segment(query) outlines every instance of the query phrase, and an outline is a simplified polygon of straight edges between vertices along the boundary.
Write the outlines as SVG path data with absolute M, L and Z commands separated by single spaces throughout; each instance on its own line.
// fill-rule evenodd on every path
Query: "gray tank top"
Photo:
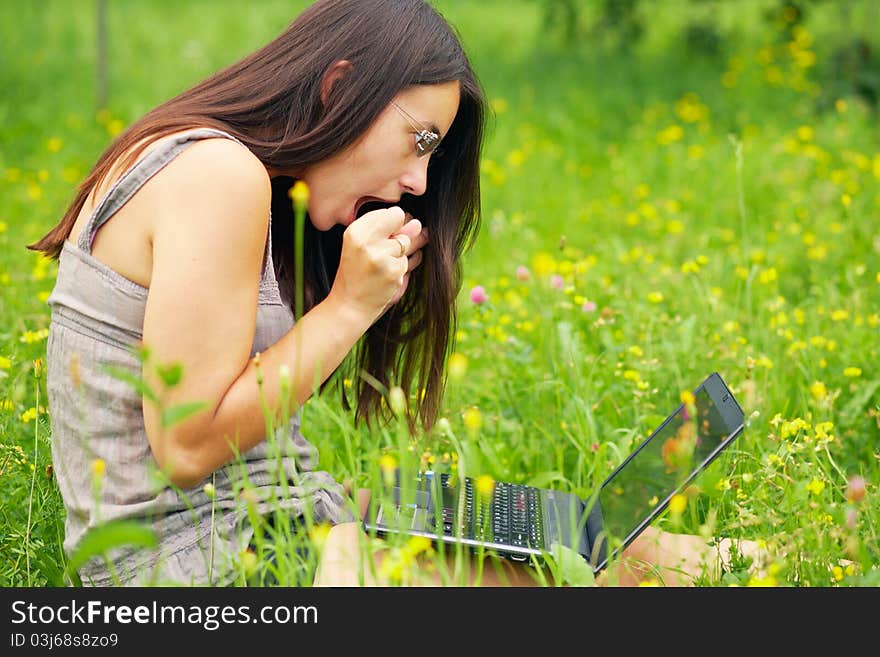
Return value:
M 55 286 L 47 302 L 52 311 L 47 348 L 47 389 L 52 431 L 53 466 L 66 509 L 65 551 L 74 550 L 88 530 L 105 521 L 135 518 L 153 526 L 160 540 L 157 549 L 120 548 L 111 554 L 118 577 L 126 584 L 145 585 L 163 582 L 182 584 L 222 584 L 230 581 L 232 564 L 253 536 L 241 490 L 245 480 L 256 493 L 258 511 L 263 514 L 281 508 L 296 516 L 308 512 L 317 522 L 339 523 L 353 518 L 340 486 L 328 473 L 316 471 L 317 452 L 301 433 L 299 413 L 274 444 L 264 441 L 198 485 L 181 493 L 157 483 L 156 466 L 146 435 L 140 393 L 107 369 L 118 368 L 139 377 L 142 367 L 133 349 L 140 345 L 149 290 L 120 275 L 90 254 L 96 232 L 154 175 L 196 140 L 221 137 L 239 141 L 229 134 L 211 129 L 195 129 L 159 143 L 120 177 L 95 208 L 76 244 L 64 242 Z M 294 316 L 281 299 L 271 258 L 271 219 L 259 289 L 256 329 L 251 355 L 266 349 L 292 328 Z M 116 582 L 103 560 L 93 559 L 78 571 L 85 585 L 108 585 Z M 93 488 L 93 463 L 102 458 L 106 466 L 97 500 Z M 213 501 L 203 488 L 210 481 L 216 489 Z

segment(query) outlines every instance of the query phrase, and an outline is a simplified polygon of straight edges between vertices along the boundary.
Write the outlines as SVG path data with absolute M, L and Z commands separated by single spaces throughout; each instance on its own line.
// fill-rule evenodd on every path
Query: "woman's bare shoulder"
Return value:
M 97 234 L 92 246 L 93 255 L 124 276 L 147 288 L 151 287 L 157 247 L 165 248 L 174 243 L 191 253 L 212 238 L 225 255 L 235 255 L 259 262 L 266 237 L 271 201 L 271 183 L 266 169 L 256 155 L 238 141 L 219 136 L 193 142 L 152 176 Z M 86 200 L 68 239 L 75 243 L 100 199 L 119 178 L 130 154 L 136 154 L 137 161 L 141 161 L 166 141 L 177 138 L 182 132 L 142 140 L 121 156 Z
M 179 218 L 189 214 L 191 222 L 209 222 L 216 229 L 220 227 L 236 230 L 235 224 L 245 223 L 251 228 L 267 224 L 271 202 L 271 182 L 265 166 L 252 152 L 241 144 L 230 139 L 220 137 L 200 140 L 178 155 L 158 176 L 156 189 L 159 203 L 164 205 L 166 211 L 156 214 L 166 220 L 153 228 L 157 230 L 167 226 L 175 230 L 180 227 Z
M 219 193 L 226 191 L 237 193 L 247 193 L 250 198 L 260 198 L 271 191 L 270 181 L 266 168 L 256 155 L 241 143 L 222 137 L 200 139 L 175 158 L 167 167 L 177 175 L 169 178 L 170 183 L 178 182 L 182 185 L 213 188 Z

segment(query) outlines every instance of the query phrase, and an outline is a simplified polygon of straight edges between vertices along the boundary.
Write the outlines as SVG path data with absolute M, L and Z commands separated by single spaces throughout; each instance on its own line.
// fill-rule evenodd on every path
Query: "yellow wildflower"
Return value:
M 463 419 L 466 428 L 472 431 L 478 431 L 482 425 L 482 418 L 479 409 L 475 407 L 471 407 L 464 412 Z
M 103 476 L 106 471 L 106 462 L 101 458 L 97 458 L 92 461 L 91 466 L 93 475 L 99 478 Z
M 255 553 L 249 549 L 244 549 L 239 554 L 241 567 L 247 577 L 250 577 L 256 570 L 259 561 Z
M 531 264 L 532 265 L 532 269 L 538 277 L 544 277 L 557 271 L 557 263 L 553 256 L 545 252 L 538 252 L 533 256 Z
M 770 267 L 760 273 L 758 278 L 760 283 L 767 284 L 771 283 L 777 280 L 778 276 L 777 271 L 775 267 Z
M 309 532 L 309 537 L 312 542 L 317 548 L 318 550 L 322 549 L 332 528 L 331 524 L 327 522 L 321 522 L 313 526 Z
M 37 331 L 25 331 L 19 339 L 20 342 L 29 344 L 41 341 L 47 338 L 49 333 L 48 327 Z
M 662 145 L 667 145 L 681 140 L 684 135 L 683 129 L 678 124 L 672 124 L 657 134 L 657 142 Z
M 814 130 L 811 126 L 803 125 L 797 128 L 797 135 L 800 140 L 804 142 L 810 142 L 814 137 Z
M 478 476 L 475 483 L 477 492 L 485 499 L 491 498 L 493 496 L 495 487 L 495 481 L 491 475 L 483 474 Z
M 390 474 L 392 477 L 397 466 L 397 460 L 393 455 L 385 453 L 379 458 L 379 465 L 381 470 L 386 477 Z
M 785 439 L 795 436 L 802 430 L 809 430 L 812 426 L 801 418 L 796 418 L 790 421 L 784 421 L 781 426 L 780 433 L 780 438 Z
M 671 513 L 675 515 L 679 515 L 683 513 L 687 505 L 687 499 L 685 495 L 681 494 L 675 494 L 670 500 L 669 505 L 669 509 Z
M 680 220 L 674 219 L 667 222 L 666 229 L 669 234 L 679 234 L 683 232 L 685 227 L 683 223 Z
M 303 180 L 297 180 L 289 191 L 289 195 L 293 202 L 296 208 L 303 208 L 307 207 L 310 195 L 310 191 L 308 186 Z
M 807 486 L 807 490 L 816 496 L 820 495 L 823 491 L 826 485 L 825 482 L 819 479 L 813 479 Z
M 44 414 L 47 410 L 41 405 L 38 407 L 31 407 L 21 414 L 20 419 L 26 424 L 31 422 L 37 418 L 38 414 Z
M 747 584 L 748 587 L 775 587 L 777 583 L 776 578 L 772 575 L 769 574 L 763 577 L 757 576 L 751 577 Z

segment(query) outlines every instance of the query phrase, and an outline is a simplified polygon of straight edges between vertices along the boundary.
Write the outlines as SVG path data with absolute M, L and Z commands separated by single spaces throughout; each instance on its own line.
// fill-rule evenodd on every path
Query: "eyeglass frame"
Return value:
M 442 138 L 438 132 L 427 128 L 413 117 L 393 100 L 389 102 L 410 124 L 415 131 L 416 137 L 416 141 L 417 157 L 421 158 L 426 155 L 437 154 L 439 150 L 439 145 L 442 140 Z M 427 142 L 427 147 L 423 144 Z

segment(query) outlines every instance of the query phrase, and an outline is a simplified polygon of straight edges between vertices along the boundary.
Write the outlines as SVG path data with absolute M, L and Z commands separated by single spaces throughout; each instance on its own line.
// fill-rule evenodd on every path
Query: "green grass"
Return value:
M 650 33 L 626 54 L 585 43 L 567 49 L 541 30 L 537 2 L 468 3 L 449 0 L 437 4 L 458 28 L 495 109 L 483 163 L 483 227 L 475 249 L 467 255 L 456 352 L 466 358 L 465 372 L 451 380 L 443 411 L 450 429 L 411 442 L 388 430 L 355 429 L 332 395 L 311 400 L 304 409 L 304 434 L 320 449 L 322 469 L 362 487 L 378 480 L 380 457 L 389 453 L 400 463 L 468 461 L 468 472 L 588 494 L 689 390 L 715 369 L 724 375 L 748 414 L 758 414 L 736 444 L 702 475 L 682 517 L 664 516 L 658 523 L 672 529 L 760 539 L 781 556 L 768 568 L 700 579 L 698 585 L 860 586 L 878 584 L 880 389 L 877 346 L 880 327 L 880 144 L 876 113 L 829 70 L 831 49 L 840 34 L 840 14 L 823 4 L 805 25 L 808 37 L 792 48 L 759 17 L 765 3 L 721 3 L 719 21 L 732 36 L 722 57 L 695 54 L 677 37 L 689 3 L 650 3 Z M 63 508 L 52 478 L 44 379 L 33 363 L 45 355 L 46 301 L 56 269 L 22 247 L 54 225 L 79 182 L 114 132 L 159 102 L 248 52 L 279 32 L 305 2 L 220 3 L 160 1 L 110 4 L 110 102 L 106 113 L 94 110 L 94 5 L 59 1 L 0 8 L 0 329 L 0 584 L 40 586 L 56 581 L 63 568 Z M 847 499 L 848 479 L 858 474 L 868 482 L 864 499 Z M 479 307 L 467 295 L 475 284 L 485 287 L 490 300 Z M 795 62 L 813 52 L 817 64 L 803 70 Z M 857 17 L 871 11 L 869 2 L 854 4 Z M 518 266 L 529 268 L 529 279 L 517 280 Z

